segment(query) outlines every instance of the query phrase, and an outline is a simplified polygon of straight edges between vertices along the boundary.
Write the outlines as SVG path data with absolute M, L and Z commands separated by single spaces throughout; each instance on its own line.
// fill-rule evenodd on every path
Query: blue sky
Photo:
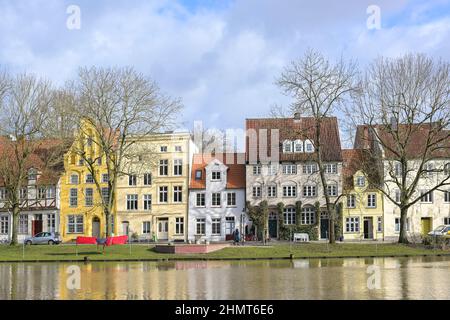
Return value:
M 408 52 L 420 52 L 450 60 L 450 0 L 419 1 L 391 0 L 304 1 L 300 0 L 172 0 L 95 0 L 0 0 L 0 66 L 15 72 L 29 71 L 50 79 L 59 85 L 73 77 L 80 65 L 121 66 L 130 65 L 153 78 L 166 93 L 181 98 L 185 106 L 183 120 L 186 127 L 191 127 L 194 120 L 202 120 L 207 127 L 230 128 L 243 127 L 245 118 L 267 116 L 272 105 L 288 105 L 289 101 L 273 83 L 286 64 L 302 55 L 307 48 L 316 48 L 332 59 L 342 56 L 358 60 L 362 66 L 379 55 L 398 56 Z M 66 29 L 67 7 L 72 4 L 81 7 L 81 30 Z M 366 25 L 367 15 L 366 10 L 369 5 L 378 5 L 381 10 L 381 30 L 368 30 Z

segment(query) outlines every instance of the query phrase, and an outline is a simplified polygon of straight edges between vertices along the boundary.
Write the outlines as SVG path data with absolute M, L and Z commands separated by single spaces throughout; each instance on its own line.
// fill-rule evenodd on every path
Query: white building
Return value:
M 193 163 L 191 173 L 189 196 L 189 215 L 188 238 L 191 241 L 203 240 L 214 241 L 221 241 L 232 240 L 234 231 L 238 229 L 241 235 L 245 233 L 245 227 L 249 224 L 245 212 L 245 159 L 244 154 L 207 155 L 199 154 L 195 154 L 193 158 Z

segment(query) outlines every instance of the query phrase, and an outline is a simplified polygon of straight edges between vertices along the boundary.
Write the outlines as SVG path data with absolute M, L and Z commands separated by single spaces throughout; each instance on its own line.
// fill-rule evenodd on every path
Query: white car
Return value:
M 441 225 L 434 230 L 428 233 L 429 236 L 443 236 L 450 237 L 450 225 Z

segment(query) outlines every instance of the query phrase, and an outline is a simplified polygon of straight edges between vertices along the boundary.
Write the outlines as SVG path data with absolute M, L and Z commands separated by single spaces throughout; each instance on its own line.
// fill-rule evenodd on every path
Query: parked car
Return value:
M 434 230 L 428 233 L 429 236 L 435 236 L 439 237 L 443 236 L 446 237 L 450 237 L 450 225 L 441 225 Z
M 29 237 L 24 240 L 25 245 L 40 244 L 47 244 L 52 245 L 61 243 L 61 240 L 59 234 L 54 232 L 41 232 L 32 237 Z

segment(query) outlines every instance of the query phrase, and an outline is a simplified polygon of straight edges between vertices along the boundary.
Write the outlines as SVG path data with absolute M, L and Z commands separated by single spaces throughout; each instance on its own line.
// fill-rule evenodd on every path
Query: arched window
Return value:
M 305 152 L 308 153 L 313 153 L 314 151 L 314 146 L 311 140 L 309 140 L 309 139 L 305 141 Z
M 283 152 L 288 153 L 292 152 L 292 141 L 288 140 L 285 140 L 283 143 Z
M 299 153 L 300 153 L 304 152 L 304 148 L 303 141 L 301 140 L 295 140 L 294 143 L 294 152 Z
M 301 224 L 304 225 L 311 225 L 316 223 L 315 219 L 316 221 L 315 208 L 312 206 L 305 206 L 302 208 L 301 217 Z
M 294 207 L 288 207 L 284 208 L 284 224 L 287 225 L 292 225 L 296 223 L 296 211 Z

